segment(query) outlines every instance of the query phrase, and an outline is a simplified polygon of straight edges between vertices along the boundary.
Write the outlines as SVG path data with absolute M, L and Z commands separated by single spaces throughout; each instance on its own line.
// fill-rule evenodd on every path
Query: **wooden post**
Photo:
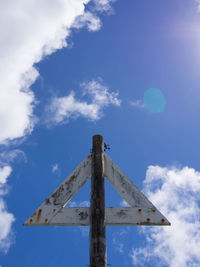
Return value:
M 104 176 L 104 169 L 103 152 L 104 146 L 103 137 L 99 135 L 93 136 L 92 160 L 92 168 L 91 191 L 91 202 L 90 225 L 90 267 L 107 267 L 106 250 L 106 238 L 105 215 L 105 199 Z

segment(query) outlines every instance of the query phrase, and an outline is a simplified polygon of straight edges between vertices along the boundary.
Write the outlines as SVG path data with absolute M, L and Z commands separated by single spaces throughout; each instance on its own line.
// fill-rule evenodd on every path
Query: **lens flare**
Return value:
M 158 89 L 154 88 L 147 89 L 144 93 L 143 101 L 145 106 L 148 110 L 149 111 L 153 113 L 157 113 L 161 112 L 165 109 L 166 103 L 165 97 L 164 96 L 162 92 Z

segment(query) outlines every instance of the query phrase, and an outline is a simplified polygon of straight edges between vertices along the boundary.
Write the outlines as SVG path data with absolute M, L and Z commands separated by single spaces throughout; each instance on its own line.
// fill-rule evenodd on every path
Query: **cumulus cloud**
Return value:
M 175 168 L 164 168 L 157 166 L 149 166 L 144 183 L 145 192 L 148 197 L 161 211 L 168 218 L 171 223 L 171 227 L 159 227 L 143 228 L 143 232 L 146 236 L 146 247 L 133 249 L 131 255 L 134 266 L 145 266 L 145 262 L 154 262 L 154 266 L 189 267 L 195 267 L 200 266 L 200 256 L 199 252 L 200 242 L 200 216 L 199 218 L 200 210 L 200 173 L 189 167 L 185 167 L 181 169 Z
M 0 167 L 0 250 L 6 253 L 11 245 L 13 240 L 12 231 L 12 224 L 14 221 L 15 220 L 13 214 L 9 213 L 7 210 L 7 208 L 5 202 L 2 197 L 4 195 L 7 193 L 6 182 L 7 184 L 7 179 L 11 173 L 12 170 L 10 166 L 3 166 L 5 167 Z
M 94 31 L 99 30 L 101 26 L 101 22 L 97 15 L 98 12 L 111 9 L 111 0 L 105 0 L 93 1 L 93 8 L 85 10 L 85 5 L 91 0 L 75 0 L 71 1 L 59 0 L 54 0 L 50 5 L 48 0 L 37 2 L 33 0 L 18 0 L 14 1 L 10 0 L 5 0 L 0 2 L 0 30 L 1 34 L 0 53 L 1 62 L 0 63 L 0 84 L 1 88 L 0 93 L 0 122 L 1 126 L 0 139 L 0 143 L 8 143 L 9 140 L 13 140 L 24 136 L 31 133 L 36 122 L 36 118 L 33 115 L 34 107 L 36 103 L 34 94 L 29 88 L 35 81 L 39 75 L 39 71 L 34 64 L 42 60 L 44 56 L 49 55 L 57 50 L 67 46 L 67 38 L 70 34 L 72 28 L 79 28 L 86 27 L 90 31 Z
M 6 150 L 0 153 L 0 251 L 7 253 L 8 250 L 11 245 L 14 241 L 14 235 L 12 229 L 12 225 L 15 220 L 14 215 L 8 211 L 5 200 L 4 199 L 5 195 L 8 194 L 9 190 L 8 185 L 8 179 L 11 174 L 12 170 L 11 166 L 9 165 L 14 161 L 26 161 L 26 156 L 24 152 L 18 149 L 12 150 L 11 151 L 7 148 Z
M 9 193 L 8 186 L 8 179 L 12 171 L 12 169 L 10 165 L 9 164 L 16 160 L 19 161 L 23 160 L 23 161 L 27 160 L 24 152 L 18 149 L 15 149 L 15 150 L 8 151 L 10 150 L 4 150 L 6 151 L 0 153 L 0 251 L 7 253 L 8 250 L 10 246 L 14 241 L 14 235 L 12 229 L 12 225 L 15 220 L 14 216 L 12 213 L 8 212 L 6 204 L 4 200 L 5 195 Z
M 99 30 L 101 26 L 101 22 L 97 15 L 89 11 L 85 11 L 85 6 L 90 0 L 76 0 L 72 1 L 58 0 L 54 1 L 50 4 L 47 0 L 41 2 L 20 0 L 13 1 L 9 0 L 0 2 L 0 28 L 1 34 L 0 55 L 1 59 L 0 70 L 0 79 L 1 83 L 0 98 L 0 122 L 1 126 L 0 139 L 0 143 L 5 143 L 6 141 L 21 137 L 32 131 L 36 120 L 33 115 L 33 111 L 35 103 L 35 98 L 33 93 L 29 88 L 35 81 L 39 75 L 39 73 L 34 64 L 40 61 L 44 56 L 49 55 L 57 50 L 67 46 L 66 38 L 69 36 L 71 27 L 80 28 L 86 26 L 89 31 L 94 31 Z M 99 3 L 95 0 L 96 12 L 110 7 L 109 1 L 101 0 Z
M 67 46 L 66 39 L 70 32 L 70 28 L 76 18 L 84 13 L 84 6 L 89 0 L 76 0 L 72 1 L 58 0 L 51 2 L 50 5 L 48 0 L 38 2 L 31 0 L 30 1 L 20 0 L 13 1 L 8 0 L 0 2 L 0 29 L 1 33 L 0 56 L 1 60 L 0 67 L 0 79 L 1 83 L 0 98 L 0 121 L 1 127 L 0 138 L 0 142 L 3 143 L 7 140 L 12 140 L 23 136 L 32 131 L 35 121 L 33 115 L 33 111 L 35 99 L 33 93 L 29 88 L 34 82 L 39 75 L 38 71 L 33 65 L 40 61 L 44 56 L 52 53 L 57 50 Z
M 101 118 L 103 108 L 104 108 L 110 105 L 120 106 L 120 101 L 117 93 L 113 92 L 109 92 L 109 88 L 101 83 L 100 80 L 93 80 L 89 82 L 85 82 L 81 84 L 83 91 L 82 97 L 90 97 L 90 103 L 81 99 L 81 100 L 75 98 L 75 93 L 72 91 L 69 95 L 62 97 L 54 97 L 50 105 L 47 109 L 48 117 L 48 122 L 57 124 L 58 123 L 67 122 L 71 118 L 77 118 L 81 116 L 93 121 Z
M 66 39 L 70 32 L 70 29 L 76 17 L 84 13 L 84 4 L 88 2 L 83 0 L 65 1 L 64 0 L 54 1 L 49 5 L 49 1 L 19 0 L 13 1 L 8 0 L 4 1 L 0 1 L 0 30 L 1 34 L 0 51 L 0 123 L 1 127 L 0 136 L 0 144 L 8 144 L 10 140 L 14 140 L 24 136 L 32 131 L 36 120 L 33 115 L 34 106 L 36 101 L 33 93 L 30 89 L 30 87 L 38 77 L 39 73 L 34 64 L 40 61 L 46 55 L 48 55 L 61 48 L 67 46 Z M 12 242 L 12 224 L 14 221 L 14 215 L 8 212 L 3 196 L 8 193 L 7 181 L 12 169 L 8 164 L 17 158 L 17 160 L 21 158 L 25 159 L 24 153 L 19 150 L 9 151 L 7 147 L 0 155 L 0 250 L 7 252 Z
M 116 1 L 114 0 L 93 0 L 89 6 L 88 10 L 81 15 L 77 17 L 74 23 L 73 24 L 73 28 L 79 29 L 84 27 L 88 29 L 88 31 L 96 31 L 100 29 L 102 25 L 101 21 L 97 15 L 97 13 L 101 13 L 112 14 L 113 12 L 112 3 Z

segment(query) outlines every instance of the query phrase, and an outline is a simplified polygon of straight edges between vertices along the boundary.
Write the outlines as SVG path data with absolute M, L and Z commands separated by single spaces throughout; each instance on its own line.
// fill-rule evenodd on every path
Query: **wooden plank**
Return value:
M 91 175 L 91 162 L 92 164 L 91 153 L 64 181 L 57 187 L 57 188 L 40 206 L 25 222 L 24 225 L 29 225 L 44 224 L 46 225 L 72 198 L 76 193 L 85 183 Z
M 108 180 L 118 192 L 122 197 L 131 207 L 140 209 L 151 210 L 155 210 L 157 215 L 158 213 L 161 219 L 161 216 L 165 221 L 169 223 L 168 221 L 158 210 L 135 185 L 119 168 L 105 153 L 104 155 L 104 174 Z
M 156 210 L 147 208 L 143 208 L 143 207 L 139 208 L 133 207 L 135 208 L 127 207 L 108 207 L 110 208 L 106 208 L 106 217 L 105 224 L 108 225 L 159 225 L 170 225 L 166 218 L 160 215 Z
M 104 176 L 104 167 L 103 152 L 104 146 L 103 137 L 99 135 L 93 136 L 92 160 L 92 166 L 91 189 L 91 197 L 90 220 L 90 267 L 107 267 L 106 250 L 106 239 L 105 216 L 105 199 Z
M 32 226 L 37 225 L 43 225 L 45 226 L 50 225 L 48 226 L 55 225 L 67 225 L 65 226 L 69 225 L 73 226 L 74 225 L 89 225 L 90 223 L 90 208 L 86 207 L 64 207 L 53 217 L 52 217 L 50 221 L 45 222 L 39 221 L 40 222 L 35 221 L 30 224 L 30 223 L 26 225 Z
M 115 207 L 105 207 L 105 225 L 147 225 L 151 226 L 158 225 L 164 226 L 165 225 L 170 225 L 168 221 L 166 221 L 164 217 L 161 217 L 159 213 L 154 210 L 145 208 Z M 32 223 L 31 225 L 71 225 L 90 226 L 90 207 L 75 207 L 71 208 L 65 207 L 57 213 L 50 221 L 45 223 L 37 222 Z

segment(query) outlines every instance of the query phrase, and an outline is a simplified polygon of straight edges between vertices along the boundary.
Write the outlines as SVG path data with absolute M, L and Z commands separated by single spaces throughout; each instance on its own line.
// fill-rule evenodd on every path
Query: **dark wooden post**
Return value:
M 93 136 L 92 160 L 92 168 L 91 191 L 91 197 L 90 230 L 90 267 L 107 267 L 106 250 L 106 238 L 105 215 L 105 196 L 104 179 L 104 175 L 103 152 L 104 146 L 103 137 L 99 135 Z

